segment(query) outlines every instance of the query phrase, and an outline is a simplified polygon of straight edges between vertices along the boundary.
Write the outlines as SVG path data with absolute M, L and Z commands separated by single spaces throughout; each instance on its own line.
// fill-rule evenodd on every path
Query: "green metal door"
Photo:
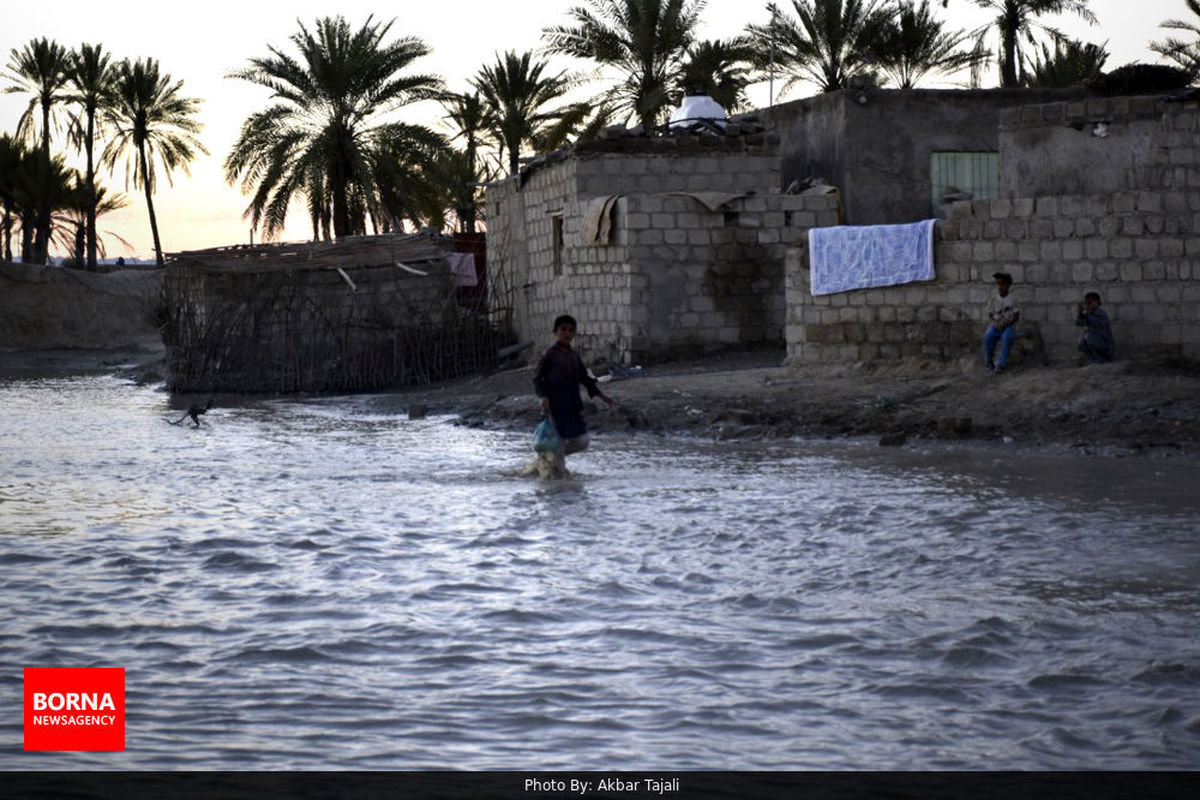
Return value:
M 932 153 L 930 170 L 932 187 L 931 200 L 934 210 L 942 203 L 942 198 L 950 189 L 971 193 L 973 199 L 989 199 L 999 196 L 999 154 L 995 152 L 963 152 L 944 151 Z

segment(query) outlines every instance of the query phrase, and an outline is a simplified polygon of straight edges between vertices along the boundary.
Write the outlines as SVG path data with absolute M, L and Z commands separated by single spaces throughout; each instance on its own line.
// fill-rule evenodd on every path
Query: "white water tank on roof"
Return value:
M 670 129 L 680 129 L 689 127 L 698 123 L 713 123 L 722 128 L 727 120 L 727 115 L 723 107 L 707 94 L 686 95 L 681 106 L 672 113 L 669 123 Z

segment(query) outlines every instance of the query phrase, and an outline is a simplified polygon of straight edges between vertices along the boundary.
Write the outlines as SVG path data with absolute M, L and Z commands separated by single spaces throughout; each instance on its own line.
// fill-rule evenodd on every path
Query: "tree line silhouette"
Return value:
M 369 18 L 356 27 L 339 15 L 302 23 L 284 46 L 273 45 L 228 76 L 269 90 L 267 106 L 247 117 L 223 165 L 227 181 L 240 185 L 250 200 L 244 214 L 263 239 L 278 238 L 295 203 L 307 209 L 313 240 L 426 227 L 474 232 L 482 218 L 480 186 L 518 171 L 523 154 L 553 150 L 571 141 L 595 136 L 609 125 L 635 123 L 648 131 L 663 125 L 667 113 L 687 92 L 704 91 L 732 113 L 748 110 L 747 86 L 778 79 L 783 93 L 802 83 L 827 91 L 850 87 L 914 87 L 927 79 L 969 72 L 968 86 L 980 86 L 983 68 L 995 63 L 1002 87 L 1075 85 L 1100 75 L 1108 56 L 1106 45 L 1073 40 L 1043 20 L 1050 15 L 1073 14 L 1093 25 L 1098 21 L 1085 0 L 803 0 L 766 5 L 767 22 L 751 24 L 731 38 L 701 41 L 697 32 L 706 0 L 586 0 L 566 12 L 567 23 L 544 29 L 540 52 L 500 51 L 469 80 L 465 91 L 449 91 L 439 77 L 414 70 L 414 63 L 432 51 L 416 36 L 393 36 L 393 23 Z M 30 96 L 14 136 L 0 136 L 0 196 L 4 257 L 10 260 L 16 231 L 22 260 L 45 264 L 52 243 L 71 253 L 74 264 L 94 269 L 103 247 L 96 218 L 127 203 L 98 183 L 97 171 L 118 172 L 145 194 L 157 263 L 164 261 L 153 200 L 160 176 L 168 179 L 206 149 L 199 139 L 199 100 L 184 95 L 182 83 L 163 73 L 155 59 L 115 60 L 97 44 L 70 50 L 42 37 L 10 53 L 5 90 Z M 1195 19 L 1163 22 L 1174 34 L 1150 47 L 1193 79 L 1200 77 L 1200 0 L 1184 0 Z M 974 30 L 950 29 L 935 8 L 973 3 L 990 14 L 989 22 Z M 440 103 L 445 131 L 403 121 L 399 112 L 424 100 Z M 83 175 L 66 167 L 63 155 L 52 155 L 51 133 L 60 129 L 87 165 Z M 554 70 L 551 56 L 566 56 L 592 65 L 579 71 Z

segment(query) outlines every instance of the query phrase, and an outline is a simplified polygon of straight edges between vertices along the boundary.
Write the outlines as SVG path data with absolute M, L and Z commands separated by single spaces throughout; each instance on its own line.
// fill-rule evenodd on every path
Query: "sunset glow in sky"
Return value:
M 225 76 L 254 57 L 266 55 L 268 44 L 292 53 L 288 37 L 298 30 L 297 19 L 308 25 L 321 16 L 340 13 L 357 28 L 370 14 L 381 21 L 394 19 L 393 36 L 418 36 L 434 49 L 432 55 L 414 62 L 413 71 L 440 75 L 452 91 L 466 91 L 469 79 L 499 51 L 537 49 L 543 27 L 567 23 L 566 10 L 582 0 L 528 0 L 519 4 L 480 0 L 454 0 L 444 3 L 346 1 L 336 4 L 306 0 L 253 2 L 216 0 L 182 6 L 139 0 L 103 3 L 63 0 L 53 3 L 8 3 L 0 15 L 0 63 L 6 76 L 11 50 L 45 35 L 68 47 L 100 42 L 115 59 L 153 56 L 163 72 L 184 81 L 184 95 L 202 99 L 203 142 L 211 153 L 192 163 L 190 177 L 182 172 L 173 175 L 173 186 L 162 181 L 154 200 L 166 252 L 248 242 L 250 226 L 242 217 L 246 202 L 239 189 L 226 184 L 221 166 L 246 116 L 269 102 L 267 90 Z M 1188 18 L 1184 0 L 1090 0 L 1101 24 L 1091 28 L 1072 14 L 1048 20 L 1072 36 L 1109 46 L 1109 69 L 1134 61 L 1159 61 L 1147 45 L 1167 33 L 1158 26 L 1168 18 Z M 109 239 L 109 254 L 153 258 L 144 199 L 131 185 L 127 191 L 130 207 L 102 218 L 100 228 L 117 233 L 134 245 L 131 254 Z M 748 24 L 767 21 L 766 2 L 710 0 L 703 14 L 702 38 L 729 38 Z M 951 0 L 948 10 L 937 9 L 952 27 L 975 28 L 989 17 L 970 0 Z M 13 132 L 28 96 L 0 94 L 0 131 Z M 400 112 L 405 120 L 440 127 L 440 107 L 429 103 Z M 309 239 L 310 228 L 301 208 L 290 217 L 285 239 Z M 769 103 L 766 82 L 750 88 L 750 97 L 757 108 Z M 100 176 L 111 190 L 125 191 L 125 175 Z M 796 88 L 782 100 L 797 99 L 813 93 L 813 87 Z M 58 152 L 65 149 L 61 131 L 53 146 Z M 579 66 L 563 60 L 554 64 L 563 69 Z M 993 72 L 983 86 L 996 84 Z

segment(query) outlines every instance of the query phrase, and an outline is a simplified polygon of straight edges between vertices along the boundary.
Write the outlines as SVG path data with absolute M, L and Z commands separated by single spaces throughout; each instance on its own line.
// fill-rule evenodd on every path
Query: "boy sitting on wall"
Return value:
M 997 272 L 993 276 L 998 293 L 990 299 L 987 308 L 989 324 L 983 338 L 983 353 L 986 369 L 996 375 L 1004 372 L 1008 357 L 1016 337 L 1015 325 L 1019 318 L 1020 312 L 1010 292 L 1013 280 L 1009 273 Z M 1000 349 L 996 354 L 997 343 Z
M 1086 329 L 1078 344 L 1078 348 L 1088 363 L 1104 363 L 1112 360 L 1115 355 L 1115 342 L 1107 313 L 1101 307 L 1101 298 L 1099 293 L 1093 291 L 1085 294 L 1083 303 L 1076 305 L 1077 314 L 1075 324 Z

